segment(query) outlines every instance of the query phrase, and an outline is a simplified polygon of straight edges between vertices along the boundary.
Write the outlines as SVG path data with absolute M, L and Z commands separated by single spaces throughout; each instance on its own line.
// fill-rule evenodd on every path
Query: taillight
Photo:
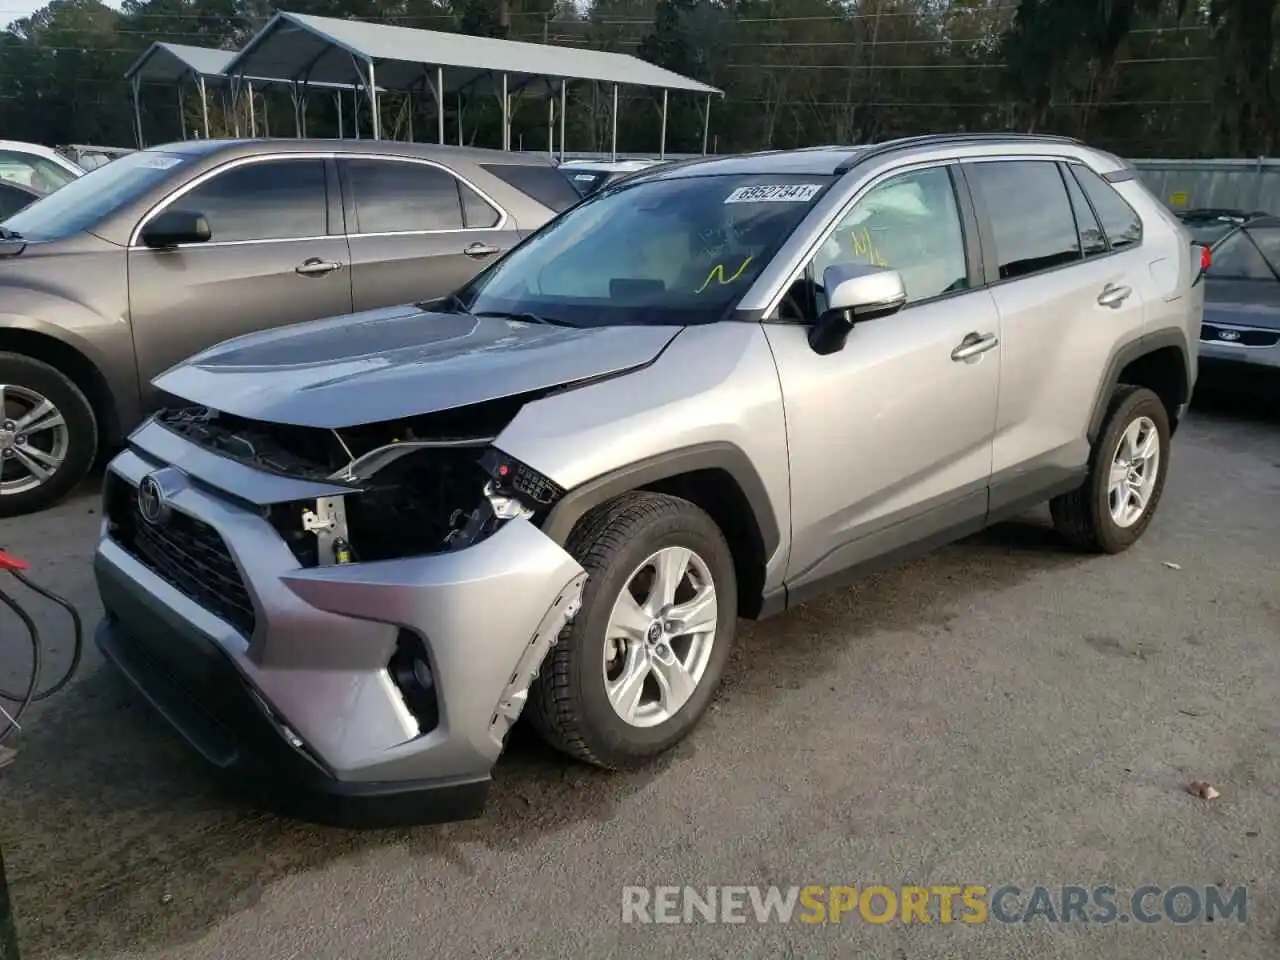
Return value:
M 1207 246 L 1201 245 L 1200 268 L 1202 273 L 1207 271 L 1210 267 L 1212 262 L 1212 256 L 1211 249 Z

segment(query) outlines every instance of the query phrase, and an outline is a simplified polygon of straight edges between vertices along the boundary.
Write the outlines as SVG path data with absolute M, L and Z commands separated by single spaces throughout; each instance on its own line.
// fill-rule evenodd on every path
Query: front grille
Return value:
M 1253 347 L 1269 347 L 1280 343 L 1280 331 L 1274 330 L 1229 328 L 1205 323 L 1202 327 L 1200 339 L 1204 342 L 1221 343 L 1231 343 L 1242 346 Z M 1223 332 L 1227 333 L 1226 337 L 1222 336 Z
M 191 516 L 174 511 L 160 524 L 148 524 L 137 511 L 137 489 L 114 474 L 108 474 L 108 487 L 103 498 L 113 540 L 173 587 L 234 627 L 246 637 L 252 635 L 256 619 L 252 602 L 239 570 L 223 539 L 213 527 Z

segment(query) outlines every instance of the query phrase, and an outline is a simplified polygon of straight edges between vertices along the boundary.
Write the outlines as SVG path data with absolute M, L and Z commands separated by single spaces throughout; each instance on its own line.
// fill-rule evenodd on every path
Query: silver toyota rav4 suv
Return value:
M 1064 538 L 1083 549 L 1112 554 L 1131 546 L 1153 519 L 1170 465 L 1170 440 L 1195 384 L 1203 289 L 1188 235 L 1120 160 L 1067 139 L 969 135 L 924 137 L 862 147 L 773 152 L 664 165 L 609 186 L 552 221 L 447 299 L 251 334 L 205 351 L 157 378 L 157 388 L 181 400 L 144 424 L 109 468 L 96 575 L 106 613 L 96 636 L 101 649 L 214 765 L 245 774 L 279 810 L 345 824 L 440 820 L 478 815 L 511 726 L 521 716 L 571 757 L 612 769 L 642 763 L 686 736 L 708 707 L 728 662 L 737 619 L 775 615 L 879 563 L 953 540 L 1044 500 Z

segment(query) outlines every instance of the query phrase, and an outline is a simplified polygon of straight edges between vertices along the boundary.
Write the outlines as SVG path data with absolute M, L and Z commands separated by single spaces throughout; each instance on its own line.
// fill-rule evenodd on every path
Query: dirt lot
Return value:
M 1140 546 L 1118 558 L 1084 558 L 1061 551 L 1039 514 L 896 569 L 742 635 L 722 698 L 696 735 L 667 759 L 636 775 L 603 775 L 565 761 L 522 736 L 500 766 L 488 818 L 471 824 L 356 835 L 299 825 L 243 808 L 210 787 L 204 770 L 89 652 L 78 684 L 31 718 L 14 771 L 0 786 L 0 831 L 26 959 L 419 960 L 424 957 L 607 956 L 971 958 L 1276 958 L 1280 942 L 1280 416 L 1259 414 L 1262 402 L 1237 401 L 1197 410 L 1177 437 L 1171 478 L 1159 516 Z M 1138 885 L 1248 886 L 1245 923 L 868 925 L 854 916 L 841 925 L 622 925 L 622 887 L 634 884 L 868 884 L 901 884 Z M 94 619 L 98 608 L 88 565 L 98 522 L 92 491 L 48 514 L 5 523 L 0 539 Z M 12 622 L 0 623 L 0 687 L 11 684 L 20 661 Z M 1209 779 L 1223 795 L 1207 803 L 1181 789 L 1191 777 Z M 41 618 L 51 636 L 64 637 L 53 614 Z

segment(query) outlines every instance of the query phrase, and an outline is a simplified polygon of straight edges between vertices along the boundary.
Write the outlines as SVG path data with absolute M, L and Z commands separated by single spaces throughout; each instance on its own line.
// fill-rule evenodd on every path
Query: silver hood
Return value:
M 204 351 L 158 376 L 153 382 L 159 390 L 182 399 L 249 419 L 333 429 L 387 421 L 545 390 L 641 368 L 653 361 L 679 332 L 679 327 L 633 326 L 573 328 L 454 313 L 431 313 L 409 305 L 279 328 L 230 340 Z

